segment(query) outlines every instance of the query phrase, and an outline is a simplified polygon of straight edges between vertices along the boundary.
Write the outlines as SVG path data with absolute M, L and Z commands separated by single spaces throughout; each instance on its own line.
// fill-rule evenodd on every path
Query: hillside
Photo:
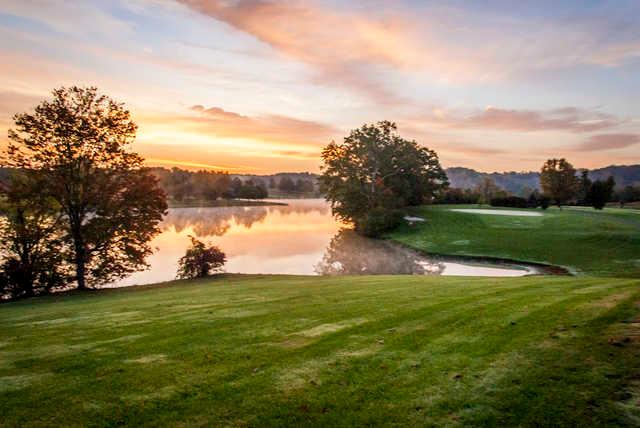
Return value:
M 484 177 L 488 177 L 494 180 L 497 185 L 510 192 L 516 194 L 527 194 L 534 189 L 539 189 L 539 172 L 503 172 L 483 173 L 472 169 L 461 167 L 453 167 L 446 170 L 448 176 L 452 187 L 463 188 L 472 188 L 479 184 Z M 640 185 L 640 165 L 634 165 L 622 166 L 612 165 L 606 167 L 590 170 L 589 175 L 591 179 L 605 179 L 612 175 L 616 182 L 617 187 L 620 188 L 630 185 Z

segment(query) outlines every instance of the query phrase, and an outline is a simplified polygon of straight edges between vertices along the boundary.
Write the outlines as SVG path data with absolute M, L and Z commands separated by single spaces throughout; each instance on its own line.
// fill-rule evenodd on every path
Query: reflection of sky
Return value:
M 136 148 L 154 164 L 191 166 L 208 165 L 244 172 L 317 171 L 320 147 L 363 123 L 386 119 L 397 121 L 403 134 L 437 150 L 446 166 L 467 166 L 482 169 L 537 169 L 548 156 L 566 156 L 582 167 L 639 162 L 640 109 L 636 94 L 640 93 L 640 3 L 636 0 L 590 1 L 413 1 L 325 0 L 291 1 L 151 0 L 71 1 L 2 0 L 0 10 L 0 138 L 4 138 L 13 114 L 31 108 L 57 85 L 95 85 L 128 105 L 140 127 Z M 595 130 L 577 130 L 576 125 L 591 123 L 601 113 L 613 119 Z M 558 118 L 556 112 L 569 107 L 573 114 Z M 198 104 L 210 109 L 208 113 L 190 108 Z M 498 117 L 485 114 L 490 107 L 501 113 Z
M 343 263 L 346 273 L 409 273 L 422 273 L 424 269 L 416 269 L 415 254 L 409 252 L 397 251 L 383 241 L 372 241 L 349 233 L 337 235 L 343 227 L 332 218 L 328 205 L 322 200 L 293 200 L 286 206 L 210 208 L 178 208 L 170 210 L 162 225 L 163 232 L 151 243 L 157 250 L 149 259 L 151 269 L 137 273 L 119 283 L 119 285 L 129 285 L 159 282 L 174 279 L 178 262 L 190 244 L 189 234 L 218 246 L 226 253 L 228 261 L 224 268 L 229 273 L 298 274 L 311 275 L 317 273 L 316 268 L 321 261 L 330 256 L 330 263 Z M 424 260 L 428 269 L 448 275 L 484 275 L 488 276 L 521 275 L 525 272 L 485 266 L 470 266 L 447 262 L 443 263 Z M 350 238 L 331 240 L 335 237 Z M 406 267 L 414 264 L 414 268 Z
M 313 274 L 313 265 L 321 259 L 327 244 L 340 227 L 333 219 L 325 202 L 320 200 L 293 201 L 289 206 L 213 208 L 187 208 L 171 209 L 162 226 L 164 231 L 151 244 L 159 249 L 149 260 L 152 266 L 151 270 L 135 274 L 120 284 L 124 285 L 153 282 L 172 279 L 177 269 L 177 262 L 184 253 L 190 242 L 188 236 L 193 235 L 220 247 L 227 255 L 228 261 L 225 267 L 227 272 L 258 273 Z

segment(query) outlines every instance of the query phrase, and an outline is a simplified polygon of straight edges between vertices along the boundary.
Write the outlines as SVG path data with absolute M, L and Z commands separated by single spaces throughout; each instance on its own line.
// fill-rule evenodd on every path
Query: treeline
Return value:
M 237 177 L 232 178 L 227 172 L 207 171 L 189 171 L 176 168 L 169 169 L 161 168 L 152 168 L 151 172 L 158 178 L 160 186 L 166 193 L 170 201 L 182 202 L 189 201 L 214 201 L 221 198 L 226 199 L 263 199 L 269 196 L 267 187 L 263 181 L 258 179 L 250 179 L 244 181 Z
M 443 204 L 488 204 L 499 207 L 534 208 L 540 207 L 545 209 L 551 204 L 560 205 L 590 206 L 600 210 L 609 202 L 617 202 L 622 208 L 628 203 L 640 201 L 640 185 L 628 185 L 616 188 L 616 182 L 612 176 L 602 179 L 591 180 L 588 170 L 580 170 L 580 174 L 566 159 L 550 159 L 544 164 L 540 174 L 540 187 L 543 191 L 531 190 L 525 195 L 516 195 L 498 186 L 492 178 L 483 177 L 479 184 L 471 188 L 464 189 L 453 187 L 446 189 L 435 202 Z
M 159 167 L 149 169 L 158 178 L 160 186 L 167 194 L 170 201 L 177 202 L 195 202 L 202 201 L 209 202 L 221 199 L 263 199 L 270 196 L 281 197 L 310 197 L 319 196 L 318 187 L 316 183 L 316 177 L 311 174 L 283 173 L 270 176 L 235 176 L 225 172 L 200 170 L 202 171 L 190 171 L 177 168 L 168 169 Z
M 310 178 L 308 179 L 299 178 L 295 179 L 293 177 L 286 175 L 282 175 L 278 174 L 269 178 L 269 187 L 271 191 L 276 190 L 283 193 L 301 196 L 308 195 L 306 196 L 313 195 L 316 191 L 316 186 L 314 185 L 315 179 Z

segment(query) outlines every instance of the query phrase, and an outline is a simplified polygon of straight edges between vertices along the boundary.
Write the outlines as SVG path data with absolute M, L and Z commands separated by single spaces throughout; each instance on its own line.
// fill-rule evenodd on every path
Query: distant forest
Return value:
M 307 172 L 301 173 L 279 173 L 271 175 L 243 175 L 209 171 L 189 171 L 177 168 L 170 169 L 155 167 L 151 171 L 159 178 L 161 185 L 171 200 L 179 202 L 186 201 L 206 201 L 224 198 L 229 199 L 300 198 L 321 197 L 316 174 Z M 501 172 L 485 173 L 462 167 L 453 167 L 445 170 L 449 179 L 450 187 L 466 190 L 476 189 L 487 178 L 492 180 L 497 187 L 512 195 L 527 197 L 533 192 L 540 190 L 540 172 Z M 610 176 L 614 178 L 618 192 L 629 186 L 640 189 L 640 165 L 610 166 L 589 171 L 588 176 L 593 180 L 605 180 Z M 9 170 L 0 167 L 0 187 L 8 182 Z
M 498 187 L 512 194 L 525 197 L 535 190 L 540 190 L 540 176 L 539 172 L 521 172 L 485 173 L 462 167 L 454 167 L 445 169 L 450 182 L 451 187 L 463 189 L 472 189 L 476 187 L 486 178 L 493 180 Z M 640 165 L 618 166 L 614 165 L 596 169 L 589 170 L 588 175 L 591 180 L 605 180 L 610 177 L 613 177 L 616 183 L 616 189 L 620 190 L 628 186 L 640 187 Z
M 316 180 L 316 177 L 308 173 L 284 173 L 267 176 L 236 175 L 225 172 L 209 171 L 189 171 L 177 168 L 168 169 L 164 168 L 151 168 L 151 172 L 158 177 L 160 185 L 167 194 L 170 201 L 177 202 L 200 201 L 214 201 L 218 199 L 263 199 L 269 197 L 284 198 L 315 197 L 319 196 Z

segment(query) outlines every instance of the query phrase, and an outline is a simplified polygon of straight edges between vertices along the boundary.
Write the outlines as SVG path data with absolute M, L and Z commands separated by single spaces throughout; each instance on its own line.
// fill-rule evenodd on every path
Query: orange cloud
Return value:
M 158 165 L 163 166 L 168 165 L 172 166 L 185 167 L 188 169 L 209 169 L 223 171 L 229 171 L 240 170 L 245 171 L 253 168 L 247 167 L 236 167 L 228 166 L 216 165 L 205 163 L 175 160 L 154 158 L 146 158 L 145 163 L 153 166 Z
M 281 115 L 269 115 L 253 117 L 246 116 L 233 112 L 227 111 L 219 107 L 212 107 L 206 108 L 201 105 L 197 105 L 190 108 L 198 115 L 183 119 L 199 127 L 201 131 L 210 133 L 218 137 L 241 138 L 246 138 L 279 143 L 291 144 L 316 145 L 320 143 L 327 143 L 341 133 L 338 129 L 322 123 L 298 119 Z

